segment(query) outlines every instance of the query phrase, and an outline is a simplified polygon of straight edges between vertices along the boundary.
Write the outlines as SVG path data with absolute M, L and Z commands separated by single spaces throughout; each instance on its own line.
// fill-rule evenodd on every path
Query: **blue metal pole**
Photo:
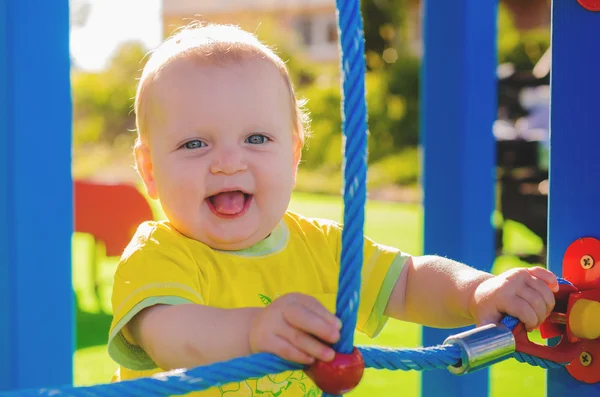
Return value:
M 551 130 L 549 214 L 549 265 L 551 270 L 558 274 L 562 272 L 562 257 L 567 247 L 580 237 L 591 237 L 600 238 L 600 210 L 598 206 L 598 190 L 597 182 L 600 171 L 598 152 L 600 148 L 600 117 L 598 112 L 600 100 L 600 13 L 587 11 L 574 0 L 554 0 L 552 14 Z M 600 396 L 600 383 L 592 385 L 576 381 L 565 369 L 548 371 L 548 397 Z
M 496 34 L 497 2 L 476 0 L 447 1 L 443 0 L 424 0 L 424 55 L 422 67 L 421 132 L 424 155 L 423 163 L 424 213 L 424 253 L 447 256 L 484 270 L 491 270 L 494 256 L 494 234 L 491 219 L 494 208 L 495 164 L 495 148 L 492 126 L 496 116 Z M 483 370 L 460 378 L 445 372 L 422 373 L 422 397 L 486 396 L 488 392 L 488 370 Z M 423 346 L 439 344 L 456 329 L 452 331 L 423 328 Z
M 0 0 L 0 160 L 0 269 L 0 390 L 67 384 L 72 382 L 73 327 L 73 293 L 71 279 L 72 195 L 71 164 L 71 116 L 68 0 Z

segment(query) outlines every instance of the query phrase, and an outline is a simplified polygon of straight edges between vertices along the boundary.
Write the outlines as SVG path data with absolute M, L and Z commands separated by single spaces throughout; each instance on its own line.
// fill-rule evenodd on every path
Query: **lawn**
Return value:
M 90 240 L 88 236 L 76 234 L 73 241 L 73 276 L 77 302 L 77 350 L 75 354 L 75 384 L 86 385 L 108 382 L 116 367 L 106 353 L 106 337 L 110 321 L 110 286 L 111 274 L 116 263 L 114 259 L 105 260 L 101 266 L 106 286 L 101 292 L 101 302 L 97 301 L 89 287 L 89 278 L 86 272 L 90 249 Z M 406 252 L 419 255 L 422 251 L 422 212 L 419 206 L 406 204 L 378 202 L 369 202 L 366 211 L 366 234 L 377 242 L 398 247 Z M 543 370 L 519 363 L 512 359 L 494 366 L 491 371 L 491 397 L 541 397 L 545 395 L 545 374 Z M 392 396 L 401 394 L 405 397 L 419 396 L 420 372 L 396 372 L 368 370 L 360 386 L 349 395 L 356 397 Z M 370 340 L 362 335 L 357 335 L 356 344 L 372 344 L 395 347 L 420 347 L 420 326 L 392 320 L 376 339 Z M 340 221 L 342 217 L 342 200 L 337 197 L 302 194 L 294 194 L 290 209 L 308 216 L 323 217 Z M 508 249 L 518 252 L 535 251 L 541 242 L 520 225 L 508 223 L 505 229 L 505 243 Z M 522 264 L 514 258 L 504 256 L 495 262 L 495 271 Z

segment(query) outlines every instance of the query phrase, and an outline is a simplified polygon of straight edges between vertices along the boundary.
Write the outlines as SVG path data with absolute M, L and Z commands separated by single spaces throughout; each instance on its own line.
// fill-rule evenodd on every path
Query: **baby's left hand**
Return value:
M 525 324 L 526 330 L 530 331 L 540 326 L 554 308 L 555 302 L 553 293 L 558 291 L 558 282 L 556 277 L 552 272 L 540 267 L 520 268 L 512 269 L 494 277 L 488 279 L 480 284 L 475 290 L 471 299 L 469 307 L 470 312 L 478 326 L 493 323 L 499 323 L 506 314 L 516 317 Z

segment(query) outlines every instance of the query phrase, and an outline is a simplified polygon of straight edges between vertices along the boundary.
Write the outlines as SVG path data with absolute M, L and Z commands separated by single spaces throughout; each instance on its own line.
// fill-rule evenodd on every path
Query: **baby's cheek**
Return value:
M 204 198 L 203 194 L 204 188 L 198 190 L 198 186 L 192 180 L 188 181 L 180 179 L 178 180 L 172 179 L 164 186 L 163 193 L 160 198 L 163 207 L 167 206 L 170 212 L 176 214 L 181 217 L 190 216 L 193 210 L 197 211 Z
M 289 163 L 289 159 L 279 159 L 279 161 L 274 163 L 267 169 L 270 174 L 270 181 L 280 189 L 287 190 L 291 190 L 292 188 L 295 176 L 295 169 L 294 165 Z

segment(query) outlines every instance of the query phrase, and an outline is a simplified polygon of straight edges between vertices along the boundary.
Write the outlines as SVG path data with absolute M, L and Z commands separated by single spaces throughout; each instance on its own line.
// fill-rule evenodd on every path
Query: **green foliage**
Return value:
M 371 54 L 383 55 L 384 51 L 389 48 L 398 49 L 406 40 L 406 31 L 404 28 L 406 21 L 406 10 L 407 0 L 368 0 L 361 2 L 361 8 L 363 19 L 366 53 Z M 369 63 L 369 67 L 375 67 L 374 63 Z M 383 62 L 376 66 L 385 66 Z
M 385 34 L 390 17 L 402 22 L 401 13 L 395 14 L 387 7 L 391 2 L 373 0 L 362 3 L 365 15 L 366 55 L 370 67 L 366 77 L 369 122 L 369 161 L 371 165 L 371 185 L 378 186 L 386 179 L 398 184 L 412 184 L 417 180 L 418 170 L 417 146 L 419 142 L 419 118 L 420 58 L 403 45 L 401 40 L 387 41 L 382 38 L 402 36 L 402 25 L 396 25 L 394 35 Z M 302 90 L 302 94 L 309 99 L 308 106 L 311 113 L 313 136 L 303 156 L 306 162 L 305 169 L 319 170 L 320 174 L 339 172 L 342 163 L 339 83 L 326 85 L 314 84 Z M 512 14 L 500 4 L 498 24 L 498 62 L 512 62 L 518 70 L 531 70 L 548 47 L 550 38 L 547 29 L 520 32 L 515 27 Z M 410 161 L 403 160 L 401 166 L 390 166 L 401 157 L 406 158 L 407 149 L 416 156 Z M 388 48 L 396 51 L 397 58 L 384 60 L 384 52 Z M 314 181 L 323 180 L 323 184 L 316 183 L 318 191 L 325 191 L 326 178 L 315 178 Z M 398 175 L 395 170 L 405 170 L 406 176 Z M 332 179 L 330 185 L 337 186 L 337 182 Z
M 307 168 L 314 168 L 325 164 L 329 164 L 333 167 L 338 169 L 341 164 L 341 128 L 340 99 L 339 86 L 333 85 L 320 86 L 318 85 L 311 85 L 299 90 L 299 94 L 308 100 L 306 107 L 311 117 L 311 136 L 304 148 L 303 155 L 303 162 Z
M 376 162 L 387 156 L 397 153 L 407 147 L 414 147 L 418 144 L 419 104 L 419 59 L 407 56 L 399 59 L 387 70 L 369 71 L 366 77 L 369 135 L 369 163 Z M 339 168 L 342 162 L 341 141 L 340 85 L 329 85 L 325 86 L 311 85 L 300 92 L 308 100 L 307 107 L 311 115 L 313 134 L 308 143 L 303 156 L 308 168 L 327 167 Z
M 296 86 L 300 87 L 312 84 L 320 73 L 324 72 L 311 64 L 305 53 L 298 50 L 298 44 L 300 39 L 292 30 L 283 30 L 278 26 L 278 22 L 265 15 L 261 20 L 260 26 L 256 29 L 255 33 L 259 40 L 266 44 L 272 49 L 285 61 L 290 75 L 291 75 Z
M 369 68 L 366 77 L 368 111 L 369 145 L 369 163 L 376 163 L 388 156 L 397 154 L 407 147 L 414 147 L 418 144 L 419 114 L 419 82 L 420 62 L 417 56 L 411 54 L 406 42 L 405 16 L 406 12 L 406 0 L 370 0 L 361 2 L 364 22 L 366 57 Z M 307 169 L 318 169 L 322 172 L 340 169 L 342 162 L 341 139 L 340 92 L 339 74 L 335 80 L 319 81 L 302 89 L 300 94 L 309 100 L 307 107 L 311 114 L 313 135 L 303 154 Z M 410 179 L 416 178 L 416 165 L 412 167 L 413 175 Z
M 514 18 L 510 11 L 503 5 L 499 4 L 498 27 L 498 59 L 499 63 L 512 63 L 516 70 L 527 71 L 531 71 L 544 53 L 550 46 L 550 34 L 549 29 L 537 29 L 521 32 L 515 27 Z
M 144 65 L 146 50 L 138 43 L 126 43 L 119 48 L 107 69 L 101 73 L 88 73 L 75 70 L 72 75 L 73 105 L 73 144 L 75 149 L 90 144 L 99 143 L 112 145 L 119 136 L 127 135 L 132 142 L 135 135 L 130 131 L 135 130 L 135 119 L 132 109 L 133 100 L 136 88 L 136 80 L 139 76 Z
M 406 197 L 410 197 L 409 201 L 416 198 L 420 164 L 419 160 L 418 149 L 414 147 L 408 147 L 395 154 L 389 155 L 370 164 L 367 175 L 367 187 L 370 194 L 377 196 L 378 192 L 386 191 L 391 185 L 402 185 L 407 191 Z M 342 187 L 342 176 L 341 167 L 335 167 L 327 163 L 312 168 L 302 165 L 297 176 L 296 191 L 336 195 L 340 194 Z M 333 149 L 341 156 L 341 146 Z
M 380 126 L 380 134 L 384 134 L 383 130 L 389 131 L 392 143 L 382 142 L 388 149 L 388 153 L 382 151 L 382 155 L 394 153 L 408 146 L 416 146 L 419 141 L 419 110 L 420 60 L 417 56 L 407 53 L 399 57 L 386 72 L 387 84 L 382 87 L 381 94 L 385 102 L 385 112 L 379 115 L 385 124 Z
M 397 153 L 387 156 L 371 165 L 368 172 L 368 188 L 380 188 L 389 185 L 415 185 L 418 183 L 419 165 L 419 152 L 417 147 L 409 147 Z

